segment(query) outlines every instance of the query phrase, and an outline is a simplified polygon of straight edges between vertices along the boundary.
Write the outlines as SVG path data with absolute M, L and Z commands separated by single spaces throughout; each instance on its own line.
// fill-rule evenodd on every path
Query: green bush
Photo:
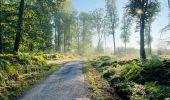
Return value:
M 124 79 L 131 80 L 135 80 L 139 78 L 141 76 L 139 75 L 142 69 L 139 65 L 138 67 L 138 63 L 137 65 L 136 62 L 131 62 L 130 64 L 124 65 L 122 70 L 121 71 L 121 76 L 124 77 L 126 78 Z
M 161 60 L 157 59 L 152 59 L 150 60 L 149 60 L 142 62 L 142 66 L 145 68 L 155 68 L 160 67 L 164 64 L 163 63 Z

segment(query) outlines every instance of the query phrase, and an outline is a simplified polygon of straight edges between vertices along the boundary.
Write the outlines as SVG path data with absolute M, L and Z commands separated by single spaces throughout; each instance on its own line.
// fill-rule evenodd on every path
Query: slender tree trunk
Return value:
M 98 29 L 98 47 L 97 45 L 98 49 L 97 47 L 98 52 L 100 52 L 100 48 L 99 47 L 101 46 L 99 46 L 101 42 L 100 31 Z
M 14 52 L 17 53 L 19 49 L 20 42 L 21 38 L 21 34 L 22 28 L 23 19 L 24 5 L 24 0 L 21 0 L 19 9 L 18 18 L 18 25 L 17 30 L 16 37 L 14 45 Z
M 62 35 L 61 28 L 62 28 L 61 24 L 60 19 L 57 20 L 59 20 L 57 24 L 57 34 L 58 32 L 57 37 L 58 39 L 56 40 L 58 41 L 57 44 L 57 51 L 61 52 L 61 33 Z
M 149 44 L 149 52 L 152 57 L 152 53 L 151 42 L 151 33 L 150 35 L 151 31 L 151 23 L 149 21 L 149 28 L 148 32 L 149 30 L 148 34 Z
M 168 0 L 168 6 L 170 10 L 170 0 Z
M 104 32 L 104 36 L 105 44 L 105 55 L 106 53 L 106 34 Z
M 115 39 L 115 35 L 113 31 L 113 38 L 114 50 L 114 55 L 116 55 L 116 48 Z
M 67 30 L 68 28 L 67 35 L 67 40 L 66 38 L 67 42 L 67 45 L 66 52 L 68 52 L 72 49 L 70 49 L 72 43 L 72 39 L 71 35 L 70 26 L 71 25 L 69 21 L 68 23 L 68 27 Z
M 77 36 L 78 36 L 77 40 L 78 38 L 77 42 L 78 48 L 77 47 L 78 51 L 77 49 L 79 55 L 80 53 L 80 34 L 78 28 L 78 21 L 77 23 Z
M 125 56 L 127 53 L 127 45 L 126 47 L 127 43 L 126 41 L 125 44 Z
M 63 27 L 65 27 L 64 30 L 64 52 L 66 52 L 66 43 L 67 45 L 66 41 L 68 41 L 66 39 L 67 35 L 66 30 L 66 26 Z
M 58 42 L 57 38 L 58 40 L 57 35 L 57 23 L 55 21 L 55 41 L 54 39 L 55 45 L 55 51 L 57 51 L 58 46 L 57 42 L 58 44 Z
M 61 51 L 61 32 L 59 28 L 58 27 L 59 32 L 58 30 L 58 49 L 57 49 L 60 53 Z
M 2 30 L 0 30 L 1 31 L 0 34 L 0 54 L 4 53 L 3 52 L 3 48 L 2 39 Z
M 145 20 L 145 15 L 144 13 L 141 17 L 140 22 L 141 25 L 139 26 L 141 26 L 140 31 L 140 56 L 141 60 L 145 60 L 146 59 L 145 50 L 144 38 L 144 34 Z

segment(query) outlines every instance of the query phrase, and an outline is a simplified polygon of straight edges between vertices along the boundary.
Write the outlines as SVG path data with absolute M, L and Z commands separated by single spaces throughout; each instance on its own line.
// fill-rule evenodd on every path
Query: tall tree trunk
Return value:
M 127 53 L 127 42 L 125 40 L 125 56 Z
M 168 0 L 168 6 L 170 10 L 170 0 Z
M 77 47 L 78 51 L 77 49 L 79 56 L 80 54 L 80 34 L 78 28 L 78 21 L 77 24 L 77 36 L 78 36 L 77 40 L 78 38 L 77 42 L 78 48 Z
M 106 34 L 104 32 L 104 36 L 105 46 L 105 52 L 104 52 L 106 55 Z
M 54 39 L 55 45 L 55 51 L 57 51 L 58 46 L 58 42 L 57 38 L 58 40 L 57 35 L 57 23 L 55 21 L 55 41 Z
M 67 40 L 66 38 L 67 42 L 67 47 L 66 51 L 69 52 L 71 50 L 70 46 L 71 48 L 72 40 L 71 33 L 70 29 L 71 29 L 70 25 L 71 25 L 69 21 L 68 24 L 67 30 L 68 28 L 67 35 Z
M 151 33 L 150 35 L 151 31 L 151 23 L 149 21 L 149 28 L 148 32 L 149 30 L 148 34 L 149 44 L 149 52 L 152 57 L 152 53 L 151 42 Z
M 21 38 L 21 34 L 22 28 L 23 19 L 24 5 L 24 0 L 21 0 L 19 9 L 18 18 L 18 25 L 17 30 L 16 37 L 14 45 L 14 52 L 17 53 L 19 49 L 20 42 Z
M 99 45 L 102 45 L 100 44 L 101 42 L 100 31 L 98 29 L 98 46 L 97 45 L 98 49 L 97 47 L 98 52 L 100 52 L 100 46 Z
M 114 50 L 114 55 L 116 55 L 116 48 L 115 39 L 115 35 L 113 31 L 113 38 Z
M 61 52 L 61 25 L 59 24 L 61 24 L 59 20 L 59 23 L 57 25 L 57 29 L 58 33 L 57 31 L 58 35 L 57 38 L 58 36 L 58 46 L 57 44 L 58 48 L 57 46 L 57 51 Z
M 63 27 L 65 27 L 64 30 L 64 52 L 66 52 L 66 47 L 67 43 L 66 42 L 67 40 L 66 39 L 67 35 L 66 30 L 66 26 Z
M 141 26 L 140 31 L 140 58 L 141 60 L 145 60 L 146 59 L 145 50 L 144 38 L 144 34 L 145 20 L 145 14 L 143 14 L 140 19 L 140 28 Z
M 61 51 L 61 31 L 59 27 L 58 30 L 58 47 L 57 49 L 60 53 Z
M 3 52 L 3 48 L 2 39 L 2 30 L 0 30 L 0 54 L 4 53 Z M 0 27 L 0 29 L 1 29 L 1 28 Z

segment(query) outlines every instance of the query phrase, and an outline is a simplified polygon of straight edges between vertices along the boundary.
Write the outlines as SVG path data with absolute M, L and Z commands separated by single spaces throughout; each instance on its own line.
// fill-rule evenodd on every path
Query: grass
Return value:
M 106 80 L 102 78 L 102 74 L 95 70 L 89 63 L 86 63 L 82 66 L 84 66 L 83 69 L 84 72 L 86 76 L 86 79 L 88 83 L 89 89 L 91 90 L 92 94 L 91 96 L 92 100 L 109 100 L 118 99 L 114 91 L 114 90 Z
M 58 64 L 53 64 L 47 63 L 48 59 L 47 60 L 46 55 L 41 55 L 33 54 L 21 53 L 17 55 L 8 54 L 4 54 L 0 55 L 0 100 L 13 100 L 18 99 L 18 97 L 22 95 L 30 86 L 39 82 L 53 72 L 59 68 L 61 66 Z M 62 60 L 63 59 L 71 59 L 74 57 L 72 56 L 60 54 L 62 55 L 58 54 L 57 55 L 56 57 L 54 53 L 49 56 L 55 56 L 55 57 L 49 60 L 54 60 L 58 59 Z

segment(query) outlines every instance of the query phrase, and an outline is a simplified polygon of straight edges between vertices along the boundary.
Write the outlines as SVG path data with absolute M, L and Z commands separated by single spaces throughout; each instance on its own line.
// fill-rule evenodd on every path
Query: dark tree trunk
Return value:
M 0 54 L 4 53 L 3 52 L 3 48 L 2 39 L 2 31 L 0 30 L 1 31 L 0 34 Z
M 21 0 L 19 9 L 18 18 L 18 25 L 17 30 L 16 37 L 14 45 L 14 52 L 17 53 L 19 49 L 20 42 L 21 38 L 21 34 L 22 28 L 23 19 L 24 5 L 24 0 Z
M 145 17 L 144 13 L 141 17 L 140 22 L 141 25 L 139 26 L 141 26 L 140 31 L 140 58 L 141 60 L 145 60 L 146 59 L 145 50 L 144 37 L 144 33 L 145 21 Z

